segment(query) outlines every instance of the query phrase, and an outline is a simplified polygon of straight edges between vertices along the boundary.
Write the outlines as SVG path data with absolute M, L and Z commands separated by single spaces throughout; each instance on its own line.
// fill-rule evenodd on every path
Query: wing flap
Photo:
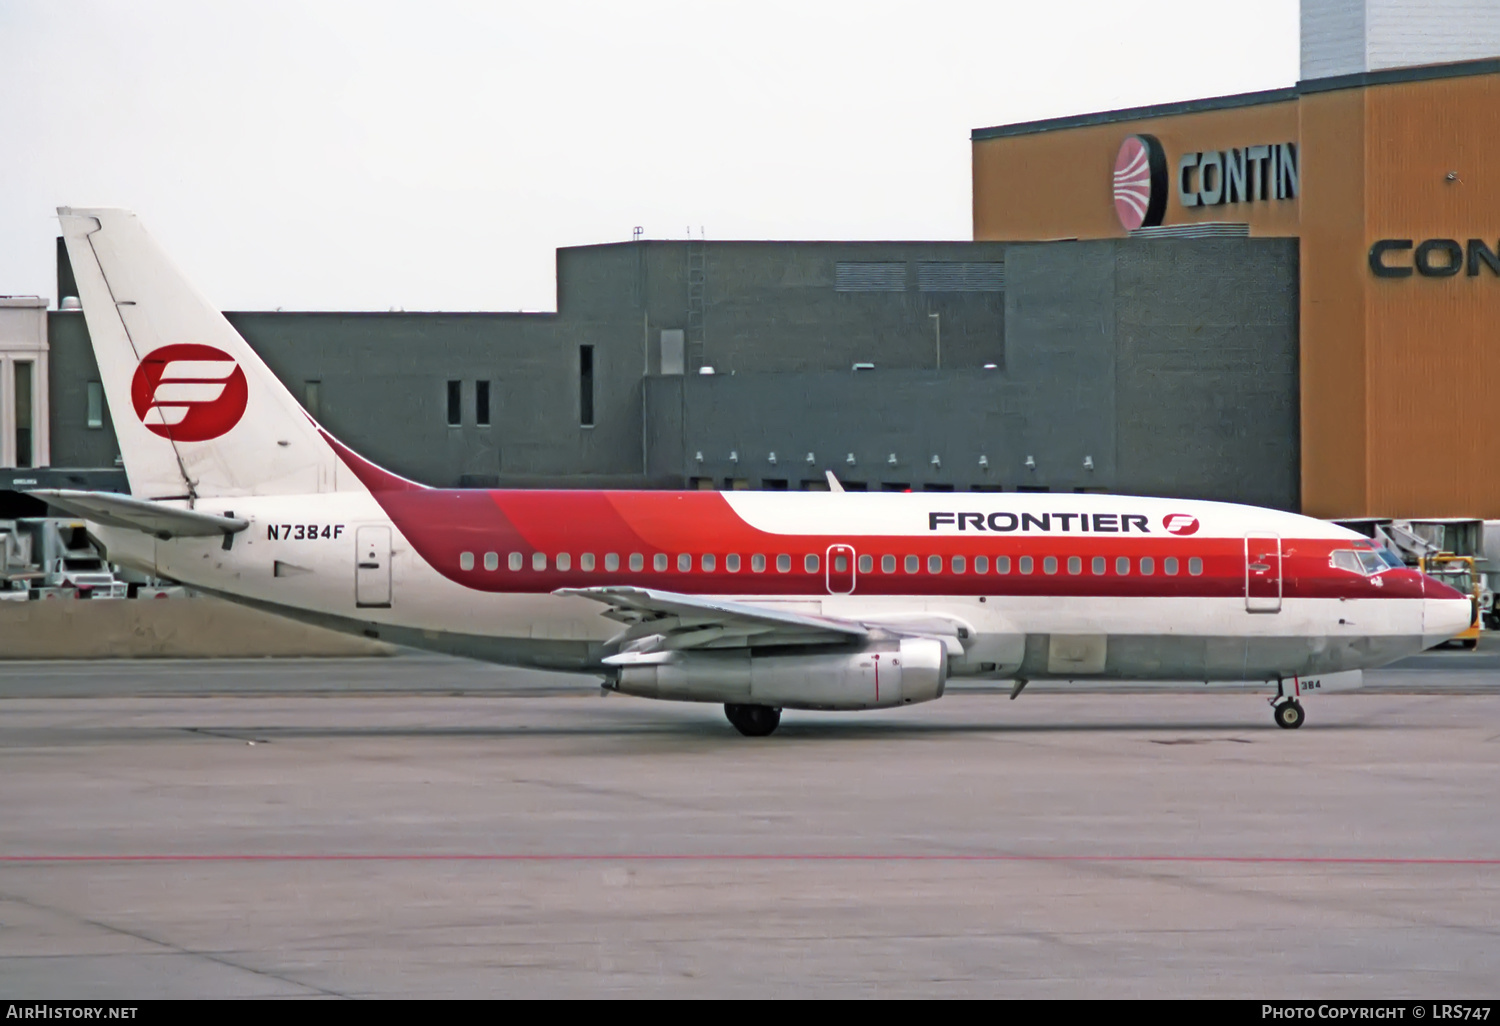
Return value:
M 160 503 L 111 492 L 64 490 L 34 490 L 27 493 L 73 514 L 104 525 L 134 529 L 159 538 L 188 537 L 210 537 L 233 534 L 248 528 L 248 520 L 164 505 Z

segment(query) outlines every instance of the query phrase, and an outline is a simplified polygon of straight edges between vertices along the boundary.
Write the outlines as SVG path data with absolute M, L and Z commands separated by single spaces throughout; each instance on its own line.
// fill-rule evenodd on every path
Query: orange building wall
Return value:
M 1479 238 L 1500 251 L 1500 75 L 1490 74 L 1305 93 L 1296 100 L 973 141 L 974 239 L 1029 240 L 1124 236 L 1113 210 L 1111 169 L 1125 135 L 1145 131 L 1160 139 L 1167 156 L 1170 190 L 1164 225 L 1209 220 L 1247 222 L 1253 235 L 1300 235 L 1302 500 L 1304 512 L 1316 516 L 1500 516 L 1500 279 L 1481 267 L 1479 276 L 1378 278 L 1368 270 L 1367 251 L 1377 239 Z M 1299 142 L 1300 194 L 1297 200 L 1183 209 L 1176 198 L 1176 160 L 1184 152 L 1285 141 Z

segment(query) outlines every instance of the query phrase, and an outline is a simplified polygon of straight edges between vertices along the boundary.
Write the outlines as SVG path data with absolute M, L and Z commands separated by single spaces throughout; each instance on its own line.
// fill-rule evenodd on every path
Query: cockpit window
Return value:
M 1350 572 L 1363 575 L 1364 568 L 1357 553 L 1352 550 L 1338 550 L 1332 553 L 1331 562 L 1333 567 Z
M 1358 555 L 1366 574 L 1373 575 L 1381 572 L 1387 568 L 1385 563 L 1376 552 L 1368 550 L 1359 550 Z
M 1377 555 L 1384 561 L 1388 568 L 1396 569 L 1403 568 L 1405 564 L 1398 555 L 1389 549 L 1382 548 L 1377 551 Z

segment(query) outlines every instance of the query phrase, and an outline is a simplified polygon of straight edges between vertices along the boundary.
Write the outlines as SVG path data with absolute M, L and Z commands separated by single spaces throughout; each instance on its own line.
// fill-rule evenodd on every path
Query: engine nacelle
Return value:
M 752 656 L 745 652 L 702 650 L 620 655 L 610 661 L 616 668 L 616 689 L 624 694 L 671 700 L 764 705 L 782 708 L 837 710 L 884 708 L 932 700 L 942 696 L 947 676 L 948 655 L 942 640 L 918 638 L 870 646 L 855 652 L 818 652 Z

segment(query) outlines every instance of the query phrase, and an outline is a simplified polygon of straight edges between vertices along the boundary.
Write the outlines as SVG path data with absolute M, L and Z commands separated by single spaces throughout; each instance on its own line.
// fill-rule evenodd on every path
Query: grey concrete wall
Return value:
M 0 660 L 41 659 L 324 657 L 393 655 L 398 649 L 385 643 L 330 631 L 212 598 L 198 597 L 181 599 L 95 600 L 0 602 Z
M 1242 238 L 1021 244 L 897 242 L 839 243 L 641 242 L 559 250 L 557 314 L 443 314 L 231 313 L 230 319 L 300 399 L 308 379 L 321 381 L 321 420 L 355 449 L 409 477 L 436 485 L 679 485 L 694 478 L 748 482 L 816 480 L 825 466 L 874 486 L 1079 488 L 1232 499 L 1296 508 L 1298 475 L 1296 241 Z M 80 314 L 52 314 L 54 463 L 113 465 L 113 431 L 84 429 L 84 381 L 97 377 Z M 703 345 L 687 355 L 718 370 L 713 377 L 660 378 L 660 331 L 688 328 L 689 253 L 697 246 L 704 257 Z M 1004 292 L 928 292 L 917 287 L 923 261 L 1004 262 L 1007 282 Z M 895 292 L 839 292 L 834 287 L 840 260 L 903 264 L 905 288 Z M 593 346 L 595 425 L 579 424 L 579 346 Z M 463 425 L 446 424 L 446 382 L 463 381 Z M 491 382 L 491 426 L 474 423 L 474 381 Z M 937 371 L 937 331 L 942 331 L 943 370 Z M 854 363 L 874 363 L 875 371 L 851 372 Z

